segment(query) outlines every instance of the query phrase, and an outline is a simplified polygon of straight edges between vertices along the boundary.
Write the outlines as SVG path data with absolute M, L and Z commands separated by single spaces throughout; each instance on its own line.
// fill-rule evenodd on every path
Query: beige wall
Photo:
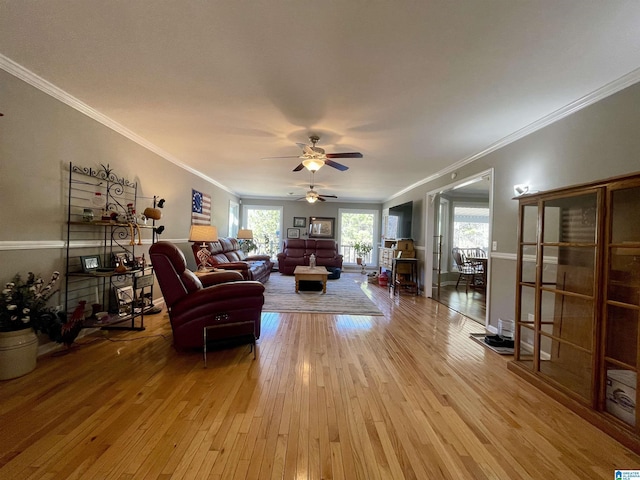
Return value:
M 167 227 L 161 238 L 184 243 L 189 235 L 192 188 L 211 194 L 213 204 L 212 221 L 224 235 L 227 231 L 229 200 L 239 200 L 236 196 L 175 165 L 111 129 L 0 69 L 0 105 L 4 116 L 0 118 L 0 195 L 2 206 L 0 213 L 0 281 L 5 282 L 16 273 L 33 271 L 48 277 L 53 270 L 64 272 L 67 193 L 69 162 L 85 167 L 97 167 L 101 164 L 108 164 L 121 176 L 138 183 L 138 211 L 152 204 L 152 198 L 140 198 L 157 195 L 166 199 L 163 217 L 158 223 Z M 145 231 L 144 235 L 148 248 L 151 232 Z
M 543 191 L 640 171 L 640 136 L 637 131 L 640 120 L 640 82 L 460 168 L 456 180 L 472 177 L 491 168 L 494 172 L 492 240 L 498 241 L 498 250 L 492 253 L 489 298 L 489 316 L 491 325 L 496 327 L 498 318 L 515 318 L 515 262 L 517 234 L 517 201 L 513 200 L 513 184 L 528 183 L 533 190 Z M 424 202 L 427 193 L 452 183 L 451 177 L 447 175 L 420 186 L 384 204 L 384 209 L 411 200 Z M 424 238 L 424 211 L 417 219 L 414 212 L 414 232 L 421 245 Z

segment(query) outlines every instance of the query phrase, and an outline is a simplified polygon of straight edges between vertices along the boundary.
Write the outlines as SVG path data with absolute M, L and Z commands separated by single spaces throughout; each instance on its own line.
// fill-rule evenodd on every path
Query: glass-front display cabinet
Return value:
M 640 312 L 640 174 L 632 176 L 519 197 L 516 308 L 516 329 L 514 359 L 509 365 L 509 369 L 521 375 L 635 450 L 640 452 L 640 432 L 636 404 Z
M 640 312 L 640 181 L 621 181 L 609 185 L 607 200 L 610 212 L 607 228 L 606 259 L 606 288 L 604 292 L 603 325 L 602 327 L 604 362 L 600 380 L 603 386 L 599 398 L 599 408 L 627 424 L 633 427 L 637 426 L 636 394 L 637 390 L 638 346 L 638 324 Z

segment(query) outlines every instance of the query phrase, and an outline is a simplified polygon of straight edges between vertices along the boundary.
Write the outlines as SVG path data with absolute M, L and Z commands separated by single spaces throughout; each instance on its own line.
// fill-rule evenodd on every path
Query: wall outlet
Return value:
M 493 241 L 492 244 L 492 251 L 497 251 L 498 247 L 498 243 L 497 241 Z

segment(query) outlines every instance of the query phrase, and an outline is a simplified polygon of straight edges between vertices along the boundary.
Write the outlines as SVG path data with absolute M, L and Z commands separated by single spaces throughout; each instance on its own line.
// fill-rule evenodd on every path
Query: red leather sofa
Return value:
M 263 283 L 268 282 L 273 265 L 268 255 L 251 255 L 247 256 L 242 250 L 236 238 L 228 237 L 230 238 L 220 238 L 215 242 L 208 243 L 208 249 L 212 254 L 209 261 L 210 265 L 216 269 L 235 270 L 240 272 L 245 280 L 254 280 Z M 201 266 L 196 253 L 200 250 L 202 244 L 198 243 L 193 243 L 192 248 L 198 267 Z
M 293 275 L 296 266 L 301 265 L 309 266 L 309 255 L 314 254 L 316 258 L 316 265 L 321 266 L 338 268 L 342 269 L 343 257 L 338 250 L 338 245 L 336 241 L 327 239 L 286 239 L 283 245 L 283 251 L 277 254 L 279 271 L 283 274 L 289 275 Z
M 215 327 L 208 329 L 207 338 L 213 341 L 219 341 L 247 337 L 253 344 L 260 337 L 262 308 L 264 301 L 264 285 L 256 281 L 244 281 L 240 272 L 214 272 L 199 276 L 187 269 L 184 255 L 173 243 L 161 241 L 152 245 L 149 250 L 150 259 L 167 307 L 172 328 L 175 348 L 181 350 L 203 347 L 204 326 Z

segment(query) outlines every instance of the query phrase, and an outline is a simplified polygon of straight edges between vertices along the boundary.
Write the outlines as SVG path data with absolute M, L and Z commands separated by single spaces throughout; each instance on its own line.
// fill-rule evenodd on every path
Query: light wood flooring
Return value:
M 463 284 L 456 289 L 455 285 L 443 285 L 440 289 L 440 293 L 438 298 L 436 298 L 437 290 L 433 290 L 434 299 L 454 310 L 476 321 L 484 327 L 486 316 L 486 290 L 482 289 L 471 289 L 466 290 Z
M 478 324 L 430 299 L 406 295 L 390 297 L 386 289 L 368 284 L 366 288 L 385 315 L 373 317 L 311 314 L 263 314 L 262 334 L 255 361 L 247 346 L 209 353 L 206 370 L 200 353 L 178 353 L 172 348 L 170 327 L 164 314 L 147 317 L 147 331 L 99 333 L 79 340 L 80 345 L 64 356 L 51 354 L 39 358 L 37 370 L 24 377 L 0 383 L 0 479 L 394 479 L 554 479 L 573 480 L 614 478 L 614 469 L 640 469 L 640 458 L 506 369 L 508 357 L 499 356 L 467 338 L 478 329 Z

